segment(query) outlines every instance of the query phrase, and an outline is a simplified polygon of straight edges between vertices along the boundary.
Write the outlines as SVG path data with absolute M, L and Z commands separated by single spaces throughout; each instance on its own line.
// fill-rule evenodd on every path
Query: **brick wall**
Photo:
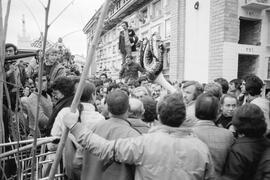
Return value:
M 185 43 L 184 39 L 185 33 L 185 1 L 187 0 L 178 0 L 174 1 L 171 1 L 172 5 L 170 6 L 171 10 L 171 43 L 170 47 L 171 51 L 170 70 L 169 74 L 170 76 L 170 80 L 174 81 L 175 80 L 182 81 L 184 76 L 184 56 L 185 58 L 184 51 L 185 51 L 184 47 Z
M 209 62 L 209 79 L 210 81 L 218 77 L 223 77 L 223 62 L 224 42 L 230 42 L 237 43 L 239 38 L 239 31 L 238 8 L 238 1 L 232 0 L 226 0 L 222 1 L 218 0 L 211 0 L 210 9 L 210 42 L 209 55 L 210 53 Z
M 239 27 L 238 10 L 238 1 L 236 0 L 227 0 L 225 1 L 224 22 L 224 40 L 225 42 L 229 42 L 238 43 L 239 37 Z

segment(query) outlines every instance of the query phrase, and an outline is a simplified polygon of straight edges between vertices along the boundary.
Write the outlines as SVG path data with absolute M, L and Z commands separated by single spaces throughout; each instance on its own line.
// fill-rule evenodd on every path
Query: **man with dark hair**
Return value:
M 54 123 L 56 117 L 60 110 L 64 108 L 65 107 L 69 107 L 71 104 L 74 97 L 74 79 L 73 81 L 70 77 L 62 76 L 56 79 L 52 85 L 53 92 L 52 93 L 54 106 L 52 114 L 49 119 L 47 128 L 46 129 L 46 135 L 49 136 Z
M 195 81 L 186 81 L 183 85 L 182 91 L 183 93 L 183 99 L 187 109 L 186 112 L 186 119 L 183 123 L 183 126 L 190 127 L 194 126 L 196 124 L 197 120 L 197 119 L 195 116 L 195 103 L 198 96 L 202 93 L 203 93 L 203 88 L 201 84 L 199 82 Z
M 97 111 L 96 113 L 94 104 L 95 100 L 95 85 L 89 82 L 85 82 L 85 86 L 81 96 L 80 101 L 79 108 L 81 112 L 81 115 L 80 113 L 82 123 L 83 123 L 90 129 L 92 129 L 94 125 L 95 124 L 101 120 L 99 119 L 104 119 L 104 117 L 101 118 L 101 116 Z M 61 136 L 62 130 L 58 130 L 62 128 L 62 121 L 63 115 L 70 109 L 67 107 L 65 107 L 60 110 L 55 119 L 55 121 L 52 128 L 51 133 L 52 136 Z M 54 88 L 56 87 L 54 86 L 53 86 Z
M 15 45 L 11 43 L 7 43 L 5 46 L 6 57 L 7 56 L 12 56 L 18 54 L 18 50 L 16 46 Z
M 148 96 L 144 96 L 141 98 L 140 99 L 143 103 L 144 108 L 145 110 L 142 120 L 147 123 L 151 124 L 155 124 L 154 123 L 157 119 L 156 107 L 157 103 L 151 96 L 147 95 Z
M 229 89 L 228 93 L 229 93 L 235 96 L 236 97 L 238 97 L 241 93 L 241 88 L 242 80 L 240 79 L 234 79 L 230 81 L 229 84 Z
M 108 78 L 106 73 L 102 73 L 99 77 L 102 82 L 104 83 L 107 78 Z
M 110 118 L 105 121 L 101 121 L 95 124 L 92 128 L 93 132 L 104 138 L 108 140 L 115 140 L 121 138 L 135 137 L 140 135 L 138 131 L 132 128 L 129 122 L 127 121 L 128 117 L 129 102 L 129 98 L 126 93 L 121 90 L 117 89 L 118 90 L 111 91 L 107 96 L 106 101 L 109 113 Z M 83 158 L 84 159 L 83 163 L 83 167 L 81 177 L 82 180 L 94 179 L 105 180 L 109 179 L 114 180 L 128 180 L 134 178 L 134 167 L 130 165 L 110 162 L 107 164 L 100 160 L 95 156 L 86 151 Z
M 105 118 L 99 113 L 95 109 L 94 103 L 95 101 L 95 85 L 91 83 L 86 81 L 82 95 L 80 99 L 79 110 L 80 114 L 79 118 L 84 126 L 91 130 L 93 129 L 96 124 L 100 122 L 105 121 Z M 90 158 L 87 156 L 83 157 L 83 150 L 74 139 L 72 136 L 69 136 L 65 145 L 65 159 L 71 161 L 65 161 L 65 165 L 66 173 L 69 178 L 73 180 L 80 179 L 80 176 L 83 164 L 83 158 Z M 66 112 L 70 110 L 68 107 L 62 109 L 57 115 L 51 131 L 51 135 L 60 138 L 62 134 L 64 126 L 63 123 L 63 118 Z M 50 150 L 56 150 L 55 145 L 51 144 L 50 146 Z M 89 161 L 87 159 L 84 163 Z
M 228 129 L 230 128 L 233 114 L 237 107 L 237 98 L 235 96 L 228 94 L 225 95 L 224 94 L 220 101 L 221 107 L 221 112 L 222 110 L 220 117 L 217 119 L 216 124 L 221 127 Z
M 233 117 L 232 123 L 236 131 L 239 135 L 232 146 L 227 158 L 223 173 L 222 179 L 227 180 L 231 179 L 238 180 L 253 180 L 259 162 L 262 154 L 265 149 L 266 145 L 266 141 L 264 137 L 266 130 L 266 124 L 264 120 L 265 119 L 263 111 L 256 105 L 247 103 L 237 109 Z
M 27 77 L 24 65 L 19 62 L 19 59 L 18 61 L 10 62 L 5 61 L 4 67 L 6 74 L 6 80 L 8 83 L 7 85 L 9 93 L 11 104 L 12 111 L 15 111 L 16 97 L 16 92 L 19 92 L 24 86 L 27 79 Z M 5 45 L 5 49 L 6 53 L 5 56 L 12 56 L 17 54 L 18 53 L 18 49 L 17 48 L 14 44 L 8 43 Z M 4 92 L 4 104 L 8 107 L 6 94 Z
M 96 155 L 106 164 L 110 160 L 122 163 L 136 164 L 135 180 L 146 179 L 164 180 L 187 179 L 199 180 L 203 179 L 208 180 L 215 179 L 212 162 L 209 151 L 205 144 L 193 135 L 191 129 L 183 128 L 179 127 L 185 119 L 185 105 L 183 102 L 182 96 L 178 94 L 171 94 L 164 97 L 158 104 L 157 108 L 158 118 L 161 124 L 150 129 L 148 134 L 133 138 L 119 139 L 109 141 L 95 134 L 91 131 L 87 130 L 79 123 L 77 121 L 78 113 L 67 113 L 64 119 L 64 124 L 70 129 L 72 134 L 76 137 L 78 142 L 85 148 L 86 152 Z M 116 102 L 110 105 L 115 105 L 118 100 Z M 114 98 L 119 99 L 115 95 Z M 102 129 L 106 129 L 104 126 Z
M 73 94 L 74 94 L 74 81 L 69 77 L 68 77 L 63 76 L 58 78 L 53 82 L 52 86 L 53 92 L 53 97 L 57 100 L 59 100 L 63 98 L 63 97 L 67 97 Z
M 265 98 L 261 97 L 261 93 L 263 86 L 263 82 L 258 76 L 251 74 L 250 74 L 246 76 L 245 75 L 244 80 L 242 86 L 244 86 L 245 90 L 246 90 L 247 102 L 250 102 L 251 104 L 255 104 L 260 107 L 263 112 L 264 112 L 265 120 L 265 121 L 267 125 L 267 129 L 270 130 L 270 126 L 269 113 L 270 112 L 269 107 L 269 101 Z
M 159 113 L 159 117 L 162 124 L 165 125 L 172 127 L 179 127 L 183 122 L 178 119 L 184 119 L 186 115 L 185 106 L 184 102 L 183 104 L 182 96 L 179 94 L 174 94 L 175 97 L 173 99 L 172 96 L 166 96 L 161 100 L 158 102 L 157 106 L 157 110 Z
M 113 91 L 108 95 L 106 100 L 108 107 L 109 112 L 113 115 L 126 115 L 127 111 L 129 107 L 129 102 L 128 97 L 123 91 L 119 90 L 114 90 L 116 91 Z M 126 118 L 125 116 L 124 118 Z
M 122 21 L 122 26 L 123 30 L 121 32 L 120 30 L 119 41 L 119 47 L 118 47 L 122 56 L 122 65 L 124 65 L 126 61 L 126 57 L 132 55 L 131 53 L 132 51 L 136 51 L 136 45 L 138 41 L 138 38 L 135 33 L 134 30 L 128 28 L 128 24 L 125 20 L 123 23 Z
M 210 121 L 216 120 L 218 114 L 219 108 L 219 102 L 218 97 L 217 99 L 214 95 L 207 93 L 203 93 L 205 94 L 202 94 L 198 97 L 196 102 L 195 105 L 195 114 L 198 119 L 203 120 L 212 120 Z
M 142 72 L 146 72 L 145 71 L 139 64 L 134 61 L 132 56 L 127 56 L 126 59 L 126 63 L 124 64 L 123 65 L 121 70 L 119 74 L 120 79 L 124 79 L 125 83 L 128 83 L 132 81 L 137 81 L 139 76 L 139 72 L 144 73 Z
M 229 84 L 227 80 L 223 78 L 217 78 L 213 81 L 220 84 L 222 88 L 222 92 L 223 94 L 227 94 L 227 93 L 229 89 Z
M 196 116 L 199 120 L 193 129 L 198 138 L 204 142 L 208 147 L 212 156 L 217 177 L 219 177 L 223 169 L 225 162 L 229 149 L 233 142 L 233 134 L 229 130 L 217 127 L 214 122 L 215 122 L 218 115 L 219 107 L 219 100 L 214 96 L 210 94 L 204 93 L 197 98 L 196 103 L 195 112 Z

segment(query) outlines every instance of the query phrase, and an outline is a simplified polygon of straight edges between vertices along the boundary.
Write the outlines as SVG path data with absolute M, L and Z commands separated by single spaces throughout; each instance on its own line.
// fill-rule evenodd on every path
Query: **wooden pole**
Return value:
M 4 24 L 3 31 L 4 35 L 3 36 L 4 40 L 3 43 L 3 47 L 5 47 L 6 37 L 8 25 L 8 20 L 10 11 L 11 1 L 12 0 L 9 0 L 7 6 L 6 14 Z M 3 62 L 1 61 L 2 64 L 1 65 L 3 69 L 3 79 L 5 83 L 4 82 L 4 86 L 6 94 L 6 96 L 9 110 L 10 108 L 11 110 L 11 105 L 10 98 L 7 86 L 6 79 L 6 74 L 4 70 L 4 61 L 6 60 L 3 60 Z M 5 59 L 5 54 L 4 56 Z M 5 49 L 4 52 L 5 53 Z
M 86 57 L 87 62 L 82 74 L 78 87 L 71 105 L 71 112 L 76 112 L 76 109 L 79 103 L 80 98 L 82 94 L 87 76 L 88 75 L 90 66 L 94 58 L 95 49 L 101 34 L 103 27 L 105 17 L 107 14 L 111 0 L 106 0 L 104 4 L 103 5 L 101 13 L 97 24 L 96 31 L 94 38 L 88 50 L 87 59 Z M 53 180 L 59 163 L 62 156 L 63 149 L 68 135 L 68 130 L 69 129 L 65 128 L 61 137 L 60 142 L 57 149 L 56 157 L 53 163 L 49 176 L 49 180 Z
M 50 26 L 48 25 L 48 21 L 50 6 L 51 0 L 48 0 L 47 6 L 45 9 L 45 28 L 43 40 L 42 49 L 42 56 L 40 59 L 39 63 L 39 67 L 38 86 L 38 92 L 37 105 L 37 109 L 35 118 L 34 135 L 34 140 L 32 152 L 32 160 L 31 175 L 31 179 L 34 180 L 35 180 L 36 172 L 37 172 L 36 167 L 36 157 L 37 145 L 37 141 L 38 123 L 39 113 L 40 105 L 39 107 L 41 95 L 42 89 L 42 81 L 43 69 L 46 46 L 48 30 Z
M 3 43 L 2 43 L 4 40 L 3 23 L 2 12 L 2 0 L 0 0 L 0 43 L 1 43 L 0 47 L 1 69 L 0 76 L 0 80 L 3 80 L 4 68 L 3 66 L 4 62 L 4 50 Z M 3 108 L 0 108 L 0 143 L 3 143 L 5 138 L 4 126 L 3 121 Z M 3 105 L 3 82 L 0 82 L 0 105 Z M 2 148 L 0 151 L 1 154 L 2 150 Z
M 5 133 L 3 121 L 3 84 L 5 78 L 4 74 L 5 74 L 4 68 L 5 54 L 5 44 L 7 29 L 8 25 L 9 11 L 10 13 L 11 0 L 8 1 L 7 6 L 5 18 L 4 24 L 3 26 L 2 7 L 2 0 L 0 0 L 0 44 L 1 42 L 0 47 L 0 82 L 0 105 L 2 105 L 0 108 L 0 143 L 3 143 L 5 139 Z M 1 154 L 2 150 L 0 147 L 0 152 Z

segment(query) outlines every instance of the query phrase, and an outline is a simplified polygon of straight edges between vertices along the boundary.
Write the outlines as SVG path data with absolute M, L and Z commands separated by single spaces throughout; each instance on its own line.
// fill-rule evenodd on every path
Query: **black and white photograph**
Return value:
M 0 180 L 270 180 L 270 0 L 0 0 Z

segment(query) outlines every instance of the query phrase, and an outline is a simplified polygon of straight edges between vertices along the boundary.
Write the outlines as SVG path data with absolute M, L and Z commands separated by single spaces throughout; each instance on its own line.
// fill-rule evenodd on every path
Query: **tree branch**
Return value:
M 34 140 L 32 152 L 32 160 L 31 175 L 31 179 L 33 180 L 38 179 L 34 176 L 36 176 L 36 157 L 37 145 L 37 141 L 38 123 L 39 113 L 40 105 L 39 107 L 40 102 L 42 87 L 42 79 L 44 60 L 46 47 L 47 37 L 49 27 L 48 23 L 49 13 L 50 8 L 51 0 L 48 0 L 47 6 L 45 9 L 45 28 L 43 40 L 42 49 L 42 56 L 39 62 L 39 67 L 38 86 L 38 92 L 37 105 L 37 109 L 35 118 L 35 122 L 34 131 L 35 131 L 34 136 Z
M 71 4 L 74 4 L 72 3 L 76 0 L 71 1 L 60 13 L 59 13 L 52 21 L 49 25 L 50 26 L 62 15 Z

